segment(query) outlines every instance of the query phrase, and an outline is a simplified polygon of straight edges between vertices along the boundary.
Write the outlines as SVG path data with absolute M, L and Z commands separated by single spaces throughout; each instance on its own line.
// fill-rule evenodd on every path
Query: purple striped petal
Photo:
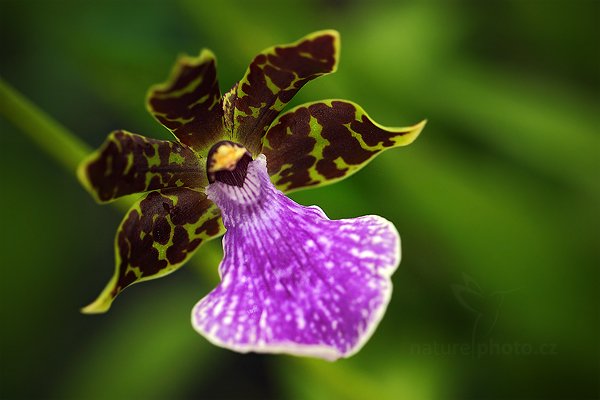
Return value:
M 267 173 L 265 156 L 261 155 L 249 164 L 246 178 L 242 187 L 216 182 L 207 187 L 207 196 L 221 208 L 226 232 L 223 243 L 225 255 L 219 269 L 222 282 L 195 306 L 191 319 L 196 330 L 214 344 L 240 352 L 284 353 L 319 357 L 331 360 L 350 356 L 358 351 L 372 334 L 382 317 L 390 299 L 392 287 L 390 277 L 400 261 L 400 241 L 396 229 L 389 221 L 377 216 L 331 221 L 319 207 L 306 207 L 296 204 L 273 186 Z

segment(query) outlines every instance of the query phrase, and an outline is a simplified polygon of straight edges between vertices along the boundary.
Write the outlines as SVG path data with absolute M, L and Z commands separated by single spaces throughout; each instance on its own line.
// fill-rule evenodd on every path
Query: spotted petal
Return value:
M 253 154 L 258 154 L 260 150 L 260 141 L 266 130 L 278 114 L 304 84 L 313 79 L 336 70 L 339 57 L 339 33 L 330 29 L 313 33 L 292 44 L 271 47 L 265 50 L 255 57 L 248 68 L 243 78 L 232 91 L 226 97 L 225 102 L 226 114 L 225 119 L 232 119 L 233 140 L 242 144 Z
M 270 128 L 263 140 L 263 152 L 269 161 L 269 172 L 272 180 L 280 190 L 289 191 L 336 182 L 354 173 L 367 164 L 374 156 L 387 149 L 407 145 L 413 142 L 423 129 L 426 120 L 413 126 L 401 128 L 390 128 L 382 126 L 373 121 L 360 106 L 352 102 L 341 100 L 326 100 L 301 105 L 279 116 Z
M 224 138 L 222 119 L 223 113 L 220 101 L 221 97 L 217 77 L 215 56 L 208 50 L 203 50 L 198 57 L 182 56 L 178 59 L 167 82 L 151 87 L 147 96 L 147 107 L 150 113 L 176 136 L 180 142 L 191 147 L 201 155 L 205 155 L 212 144 Z
M 120 130 L 111 133 L 101 147 L 82 162 L 78 170 L 78 178 L 98 202 L 107 202 L 128 194 L 139 193 L 156 189 L 180 187 L 204 187 L 207 183 L 204 163 L 200 162 L 197 156 L 189 147 L 174 142 L 157 140 Z
M 227 231 L 224 238 L 225 255 L 220 267 L 221 283 L 194 307 L 192 319 L 195 329 L 216 345 L 242 352 L 250 351 L 314 356 L 331 360 L 355 354 L 369 338 L 382 317 L 390 298 L 392 286 L 390 276 L 398 265 L 400 256 L 398 233 L 392 224 L 380 217 L 372 216 L 335 221 L 329 220 L 318 207 L 304 207 L 296 204 L 273 186 L 266 171 L 265 159 L 262 155 L 250 164 L 245 182 L 241 188 L 218 182 L 208 185 L 207 194 L 221 209 Z
M 177 188 L 151 192 L 131 208 L 119 227 L 115 239 L 116 267 L 114 275 L 104 290 L 96 300 L 81 311 L 85 313 L 99 313 L 107 311 L 115 297 L 125 288 L 135 283 L 160 277 L 173 272 L 189 259 L 202 242 L 224 233 L 218 208 L 202 192 L 185 188 Z

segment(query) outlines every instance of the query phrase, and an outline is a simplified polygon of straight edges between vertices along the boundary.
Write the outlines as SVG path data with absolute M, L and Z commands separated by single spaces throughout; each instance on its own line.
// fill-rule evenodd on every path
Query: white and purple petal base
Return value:
M 354 219 L 330 220 L 319 207 L 304 207 L 292 201 L 274 187 L 267 173 L 265 156 L 261 155 L 250 163 L 243 186 L 232 186 L 218 181 L 209 185 L 206 191 L 209 198 L 220 207 L 227 230 L 223 240 L 224 256 L 219 268 L 221 283 L 195 306 L 192 313 L 192 322 L 195 329 L 212 343 L 239 352 L 284 353 L 322 358 L 332 360 L 353 355 L 365 344 L 382 318 L 391 296 L 392 286 L 390 277 L 400 262 L 400 240 L 397 230 L 389 221 L 377 216 L 366 216 Z

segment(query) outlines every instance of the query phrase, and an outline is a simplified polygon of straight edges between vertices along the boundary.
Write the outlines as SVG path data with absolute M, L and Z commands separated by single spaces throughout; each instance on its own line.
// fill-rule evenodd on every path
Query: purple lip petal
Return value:
M 267 173 L 265 156 L 261 155 L 249 164 L 247 177 L 242 187 L 216 182 L 206 187 L 207 196 L 220 207 L 227 230 L 223 243 L 225 255 L 219 268 L 222 281 L 214 290 L 196 304 L 192 313 L 192 322 L 196 330 L 214 344 L 240 352 L 281 353 L 311 356 L 332 360 L 353 355 L 366 343 L 383 316 L 391 295 L 392 285 L 390 277 L 400 262 L 400 238 L 395 228 L 389 221 L 377 216 L 331 221 L 319 207 L 306 207 L 296 204 L 273 186 Z

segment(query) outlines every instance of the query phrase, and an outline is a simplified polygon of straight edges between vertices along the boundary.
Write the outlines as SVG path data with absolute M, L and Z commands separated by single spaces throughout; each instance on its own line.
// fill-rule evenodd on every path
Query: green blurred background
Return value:
M 0 1 L 1 77 L 93 148 L 112 130 L 122 128 L 152 137 L 168 138 L 168 132 L 153 121 L 143 108 L 147 86 L 165 79 L 178 52 L 196 53 L 205 46 L 218 56 L 222 92 L 239 80 L 252 56 L 269 45 L 293 41 L 314 30 L 337 28 L 343 37 L 340 71 L 308 84 L 290 104 L 333 97 L 350 99 L 362 105 L 375 120 L 385 125 L 408 125 L 428 117 L 429 124 L 414 145 L 385 153 L 352 178 L 335 185 L 293 194 L 300 204 L 319 204 L 332 219 L 377 213 L 395 222 L 403 239 L 403 262 L 393 278 L 395 289 L 387 314 L 373 338 L 357 356 L 334 363 L 284 356 L 240 355 L 211 346 L 190 327 L 190 308 L 216 284 L 220 240 L 203 247 L 189 265 L 167 278 L 135 286 L 119 297 L 108 315 L 82 316 L 77 309 L 93 300 L 113 272 L 113 236 L 123 212 L 110 206 L 97 206 L 67 169 L 14 124 L 5 106 L 0 121 L 1 245 L 1 398 L 134 399 L 220 398 L 329 399 L 400 399 L 589 398 L 598 397 L 599 171 L 599 1 L 585 1 L 407 2 L 312 1 L 302 2 L 90 1 Z

